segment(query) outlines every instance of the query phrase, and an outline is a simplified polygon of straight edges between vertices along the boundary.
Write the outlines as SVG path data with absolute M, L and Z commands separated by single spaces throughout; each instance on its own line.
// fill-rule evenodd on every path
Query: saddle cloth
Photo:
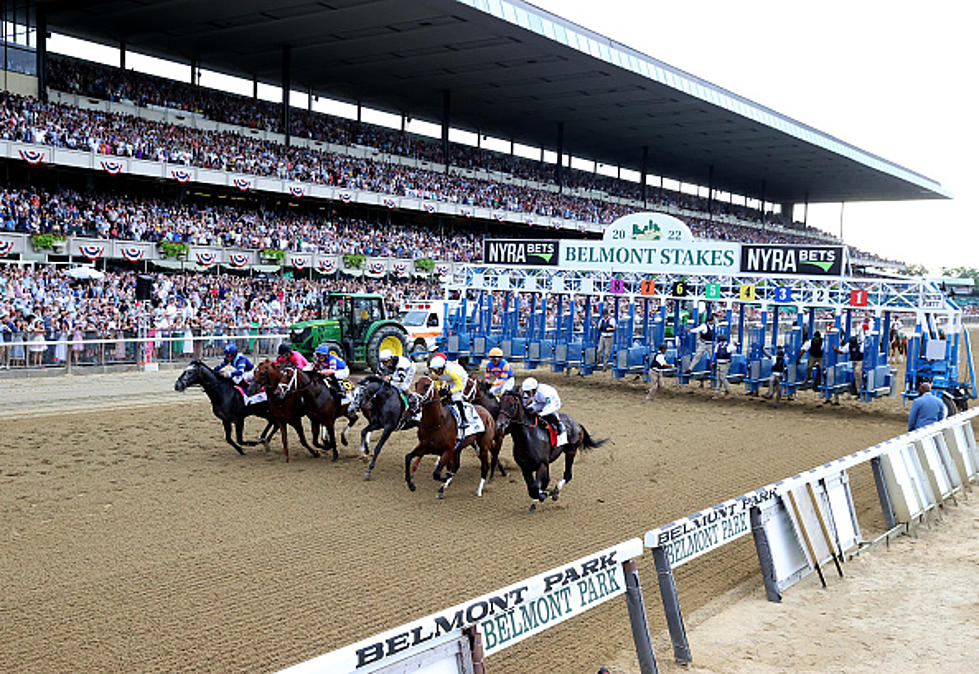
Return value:
M 539 421 L 547 428 L 552 449 L 568 443 L 567 431 L 563 431 L 562 433 L 558 434 L 553 426 L 544 419 L 539 416 Z
M 468 403 L 463 403 L 466 417 L 466 428 L 458 430 L 458 440 L 460 441 L 467 437 L 481 433 L 485 431 L 485 425 L 472 404 Z M 458 412 L 455 404 L 451 404 L 450 408 L 457 420 L 457 429 L 459 428 L 458 417 Z
M 253 396 L 249 396 L 245 388 L 240 385 L 235 385 L 236 390 L 241 394 L 246 405 L 249 405 L 261 402 L 265 402 L 267 399 L 267 395 L 264 389 Z

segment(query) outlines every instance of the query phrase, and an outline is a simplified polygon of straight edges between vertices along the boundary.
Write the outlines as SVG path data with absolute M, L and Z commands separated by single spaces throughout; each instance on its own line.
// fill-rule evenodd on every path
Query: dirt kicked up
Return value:
M 362 481 L 364 466 L 354 446 L 342 448 L 339 462 L 312 458 L 297 447 L 291 464 L 284 463 L 277 439 L 267 455 L 259 447 L 241 458 L 227 445 L 202 393 L 190 391 L 179 403 L 123 408 L 0 419 L 0 578 L 0 671 L 265 671 L 287 666 L 572 560 L 733 496 L 873 444 L 903 431 L 907 416 L 895 399 L 822 408 L 810 392 L 780 409 L 740 394 L 720 401 L 695 388 L 668 392 L 646 405 L 640 383 L 583 377 L 543 376 L 561 391 L 565 409 L 607 444 L 577 457 L 574 478 L 556 502 L 547 501 L 534 516 L 527 513 L 529 499 L 506 442 L 503 457 L 510 474 L 491 483 L 477 499 L 478 463 L 470 451 L 463 456 L 462 469 L 443 500 L 436 500 L 429 457 L 417 474 L 418 492 L 410 493 L 403 483 L 403 456 L 413 447 L 414 431 L 396 434 L 382 453 L 372 482 Z M 630 649 L 631 639 L 624 601 L 615 600 L 490 658 L 495 672 L 593 672 Z M 683 610 L 690 611 L 759 573 L 748 536 L 677 570 Z M 879 510 L 869 469 L 851 475 L 865 537 L 881 529 Z M 663 629 L 654 569 L 648 555 L 639 562 L 652 630 Z M 257 435 L 261 423 L 251 419 L 245 433 Z M 173 384 L 161 379 L 161 393 Z

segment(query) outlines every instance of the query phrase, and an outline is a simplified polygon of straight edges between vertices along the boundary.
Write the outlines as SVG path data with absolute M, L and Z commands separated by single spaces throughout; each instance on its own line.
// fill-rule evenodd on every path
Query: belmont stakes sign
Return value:
M 844 246 L 758 245 L 694 239 L 689 227 L 679 219 L 662 213 L 636 213 L 618 219 L 608 226 L 601 241 L 578 239 L 544 240 L 484 240 L 484 263 L 490 265 L 558 266 L 563 269 L 618 272 L 698 274 L 704 275 L 731 276 L 739 274 L 772 275 L 794 274 L 799 275 L 837 276 L 843 273 L 845 250 Z
M 490 655 L 584 612 L 624 593 L 626 588 L 622 563 L 642 555 L 642 540 L 633 539 L 483 596 L 283 670 L 292 674 L 319 672 L 369 672 L 388 665 L 431 647 L 448 636 L 474 626 L 482 635 L 486 655 Z

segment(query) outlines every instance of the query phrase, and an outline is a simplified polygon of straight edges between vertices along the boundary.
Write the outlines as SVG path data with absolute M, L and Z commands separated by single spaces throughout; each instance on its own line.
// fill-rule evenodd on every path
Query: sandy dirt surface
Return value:
M 173 373 L 112 375 L 32 382 L 30 388 L 0 389 L 0 406 L 9 411 L 0 421 L 0 555 L 0 671 L 268 671 L 300 661 L 561 564 L 723 500 L 891 437 L 905 429 L 906 413 L 895 399 L 823 408 L 810 395 L 779 409 L 741 394 L 718 402 L 697 388 L 667 393 L 653 404 L 644 404 L 642 385 L 627 381 L 542 375 L 560 387 L 565 408 L 607 445 L 578 457 L 574 480 L 560 497 L 529 516 L 525 486 L 516 469 L 475 497 L 479 463 L 468 452 L 445 500 L 437 500 L 428 462 L 418 473 L 419 490 L 411 494 L 403 484 L 403 456 L 413 445 L 414 431 L 401 433 L 385 448 L 371 482 L 362 481 L 364 467 L 354 447 L 342 448 L 339 462 L 311 458 L 296 444 L 293 463 L 285 464 L 277 441 L 269 454 L 254 449 L 242 458 L 226 445 L 202 393 L 172 394 Z M 632 643 L 624 601 L 616 600 L 490 658 L 495 672 L 592 672 L 627 653 Z M 757 562 L 748 536 L 677 570 L 683 611 L 690 613 L 749 580 L 759 583 Z M 867 538 L 882 530 L 870 469 L 855 469 L 851 477 L 860 523 Z M 639 562 L 653 633 L 664 630 L 651 557 Z M 36 416 L 23 398 L 46 401 Z M 245 433 L 256 436 L 262 423 L 251 419 Z M 507 442 L 504 465 L 513 466 Z M 69 412 L 57 414 L 58 398 Z

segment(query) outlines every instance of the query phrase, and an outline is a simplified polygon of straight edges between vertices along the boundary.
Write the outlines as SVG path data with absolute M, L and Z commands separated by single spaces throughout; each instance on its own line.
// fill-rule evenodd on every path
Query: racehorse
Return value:
M 572 468 L 575 457 L 579 449 L 589 449 L 601 446 L 607 440 L 593 440 L 586 429 L 568 415 L 561 412 L 560 417 L 567 433 L 568 442 L 553 448 L 550 437 L 550 431 L 540 417 L 527 411 L 521 401 L 518 393 L 511 391 L 501 396 L 497 425 L 512 436 L 514 459 L 522 471 L 532 503 L 530 507 L 530 513 L 536 512 L 537 502 L 544 502 L 549 494 L 553 501 L 558 499 L 561 489 L 572 480 Z M 565 459 L 564 476 L 551 491 L 547 491 L 549 480 L 549 464 L 557 460 L 563 452 Z
M 202 388 L 210 400 L 214 415 L 223 422 L 226 442 L 234 448 L 241 455 L 245 454 L 243 446 L 256 446 L 261 442 L 267 449 L 269 441 L 277 429 L 270 416 L 268 403 L 264 402 L 246 405 L 242 394 L 230 379 L 219 375 L 201 360 L 192 360 L 175 382 L 174 389 L 180 393 L 188 387 L 198 385 Z M 258 441 L 242 441 L 244 421 L 247 416 L 257 416 L 266 420 L 267 424 Z M 230 437 L 233 425 L 237 442 Z
M 280 375 L 281 382 L 275 394 L 284 397 L 296 391 L 300 395 L 303 412 L 310 418 L 313 434 L 313 444 L 327 450 L 332 450 L 332 460 L 336 461 L 339 457 L 334 427 L 336 419 L 341 415 L 346 416 L 348 423 L 341 435 L 342 442 L 346 445 L 346 433 L 355 422 L 357 418 L 356 414 L 349 415 L 324 379 L 314 377 L 291 364 L 287 364 L 282 367 Z M 326 445 L 319 442 L 321 424 L 325 427 L 329 441 Z
M 304 414 L 303 403 L 300 393 L 294 390 L 288 391 L 292 379 L 283 381 L 281 368 L 278 362 L 267 359 L 256 365 L 254 377 L 249 388 L 249 393 L 253 395 L 264 386 L 267 393 L 270 415 L 280 430 L 286 463 L 289 460 L 287 425 L 294 427 L 301 443 L 314 458 L 321 454 L 307 443 L 302 424 Z
M 901 333 L 898 329 L 892 326 L 890 330 L 889 340 L 890 344 L 890 352 L 892 355 L 897 356 L 900 362 L 906 359 L 908 342 L 907 337 Z
M 418 443 L 414 449 L 405 455 L 405 479 L 410 491 L 416 491 L 413 476 L 422 456 L 432 454 L 440 457 L 432 476 L 437 481 L 442 482 L 437 497 L 442 498 L 446 489 L 459 469 L 461 450 L 468 446 L 474 446 L 481 461 L 481 478 L 476 495 L 480 497 L 492 467 L 498 466 L 498 446 L 495 441 L 496 425 L 491 415 L 484 407 L 474 406 L 484 426 L 484 431 L 470 435 L 459 441 L 455 416 L 448 408 L 442 405 L 439 389 L 439 381 L 428 376 L 422 376 L 414 386 L 422 408 L 422 414 L 418 429 Z M 442 476 L 443 466 L 447 469 L 447 476 Z
M 475 385 L 475 392 L 471 400 L 474 405 L 478 405 L 484 407 L 490 414 L 494 420 L 497 419 L 500 407 L 500 402 L 490 391 L 490 386 L 484 380 Z M 503 440 L 505 435 L 504 431 L 497 426 L 495 438 L 495 445 L 493 449 L 493 455 L 497 457 L 502 447 Z M 503 477 L 506 477 L 506 472 L 501 462 L 497 460 L 495 466 Z M 491 467 L 491 480 L 493 472 Z M 470 382 L 475 381 L 470 378 Z
M 394 431 L 412 428 L 416 422 L 404 416 L 407 409 L 407 400 L 400 391 L 377 375 L 370 375 L 359 381 L 354 391 L 353 399 L 348 408 L 348 415 L 362 411 L 369 423 L 361 432 L 361 452 L 364 457 L 371 457 L 368 468 L 364 476 L 364 480 L 370 480 L 374 468 L 381 449 Z M 381 436 L 372 454 L 369 450 L 370 434 L 376 430 L 382 430 Z

